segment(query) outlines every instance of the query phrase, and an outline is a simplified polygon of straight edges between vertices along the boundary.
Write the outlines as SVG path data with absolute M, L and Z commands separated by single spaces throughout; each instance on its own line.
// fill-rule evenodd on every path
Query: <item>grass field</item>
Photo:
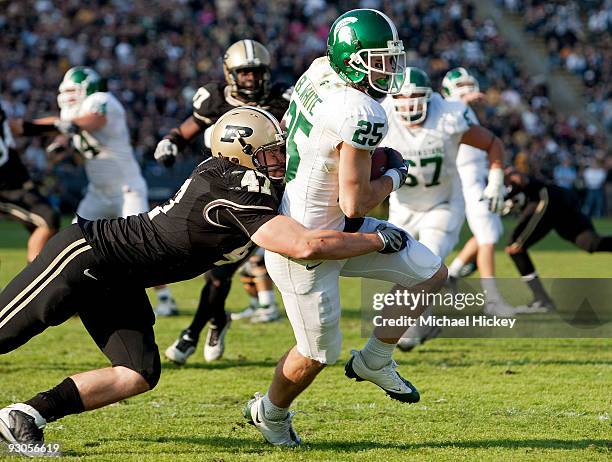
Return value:
M 417 405 L 405 405 L 389 400 L 375 385 L 350 381 L 344 377 L 343 366 L 350 348 L 361 347 L 359 316 L 359 282 L 352 280 L 342 280 L 344 350 L 340 361 L 322 373 L 311 388 L 295 402 L 295 409 L 303 411 L 294 418 L 295 427 L 306 443 L 293 451 L 267 446 L 253 427 L 246 425 L 241 415 L 243 403 L 255 391 L 265 391 L 278 357 L 293 344 L 293 336 L 287 320 L 267 325 L 252 325 L 236 322 L 228 334 L 225 358 L 217 363 L 205 364 L 201 351 L 182 369 L 164 361 L 161 382 L 154 391 L 90 413 L 68 417 L 47 426 L 46 441 L 61 443 L 66 460 L 161 461 L 192 460 L 217 461 L 307 461 L 506 460 L 612 460 L 612 339 L 438 339 L 408 354 L 396 353 L 401 372 L 420 388 L 422 399 Z M 108 365 L 76 318 L 61 326 L 49 330 L 16 352 L 0 357 L 0 405 L 29 398 L 75 372 Z M 532 255 L 541 274 L 548 277 L 612 277 L 612 259 L 609 255 L 587 255 L 552 235 L 534 249 Z M 202 281 L 197 279 L 171 286 L 184 315 L 157 321 L 156 338 L 163 351 L 189 322 L 196 305 Z M 0 287 L 20 270 L 25 260 L 25 232 L 14 223 L 0 222 Z M 247 299 L 237 283 L 228 300 L 229 310 L 243 309 Z M 517 276 L 509 259 L 500 251 L 498 255 L 499 276 Z M 603 233 L 612 233 L 612 221 L 597 221 L 596 226 Z

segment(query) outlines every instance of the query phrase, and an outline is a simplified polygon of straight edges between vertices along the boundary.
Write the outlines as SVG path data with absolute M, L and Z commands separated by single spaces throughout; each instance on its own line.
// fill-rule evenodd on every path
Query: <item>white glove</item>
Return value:
M 174 162 L 178 153 L 178 149 L 177 145 L 168 139 L 162 139 L 158 144 L 154 153 L 154 157 L 156 161 L 168 167 L 174 164 Z
M 483 192 L 482 200 L 488 201 L 488 207 L 491 212 L 499 214 L 503 210 L 504 204 L 504 195 L 505 191 L 504 184 L 504 176 L 503 169 L 499 168 L 492 168 L 489 172 L 487 185 Z

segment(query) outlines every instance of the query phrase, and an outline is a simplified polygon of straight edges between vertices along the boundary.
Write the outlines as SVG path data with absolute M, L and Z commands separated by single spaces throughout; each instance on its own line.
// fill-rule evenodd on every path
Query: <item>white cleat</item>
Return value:
M 272 322 L 280 319 L 281 315 L 278 305 L 275 303 L 265 307 L 261 307 L 257 308 L 251 317 L 250 320 L 251 323 L 263 323 Z
M 417 346 L 424 343 L 428 340 L 438 337 L 443 329 L 437 326 L 416 326 L 411 328 L 403 335 L 407 335 L 399 339 L 397 346 L 402 352 L 409 352 Z
M 178 339 L 170 346 L 165 351 L 165 357 L 177 364 L 184 365 L 187 360 L 196 350 L 197 342 L 198 340 L 191 337 L 187 331 L 183 331 Z
M 204 347 L 204 357 L 207 362 L 219 360 L 223 355 L 225 347 L 225 337 L 230 327 L 232 319 L 228 313 L 225 325 L 220 329 L 211 324 L 209 327 Z
M 513 317 L 517 312 L 515 308 L 504 301 L 500 300 L 501 301 L 487 301 L 483 310 L 486 315 L 502 317 Z
M 523 314 L 527 314 L 548 313 L 556 311 L 556 308 L 554 304 L 551 300 L 545 301 L 539 300 L 535 300 L 526 305 L 523 305 L 516 307 L 516 313 Z
M 159 299 L 158 303 L 155 310 L 155 315 L 158 317 L 164 317 L 177 316 L 179 313 L 175 300 L 171 297 L 165 297 Z
M 283 420 L 279 421 L 266 420 L 263 403 L 263 395 L 256 392 L 252 399 L 247 402 L 243 411 L 244 416 L 248 422 L 256 427 L 268 442 L 276 446 L 293 447 L 300 445 L 302 441 L 293 428 L 292 423 L 292 418 L 295 412 L 290 412 Z
M 251 318 L 255 313 L 257 309 L 258 305 L 249 305 L 248 307 L 241 311 L 236 313 L 231 313 L 231 319 L 234 321 L 238 320 Z
M 420 399 L 420 395 L 418 391 L 409 381 L 405 379 L 396 371 L 397 363 L 392 360 L 385 366 L 377 370 L 373 370 L 368 368 L 360 352 L 356 350 L 351 351 L 352 356 L 345 366 L 345 375 L 358 381 L 370 381 L 381 388 L 393 399 L 407 403 L 417 403 Z

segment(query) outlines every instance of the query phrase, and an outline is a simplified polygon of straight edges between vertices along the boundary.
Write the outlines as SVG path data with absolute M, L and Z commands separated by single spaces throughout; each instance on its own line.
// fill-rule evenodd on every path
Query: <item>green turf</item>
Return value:
M 325 370 L 308 391 L 296 401 L 295 427 L 306 443 L 295 450 L 277 449 L 264 444 L 259 434 L 240 417 L 243 403 L 254 391 L 266 391 L 277 358 L 294 343 L 288 321 L 254 326 L 238 322 L 229 330 L 225 359 L 213 364 L 205 364 L 200 351 L 183 369 L 164 362 L 161 382 L 154 391 L 84 415 L 68 417 L 47 426 L 47 441 L 61 443 L 67 460 L 156 460 L 254 461 L 335 460 L 339 461 L 472 460 L 610 460 L 612 452 L 612 342 L 608 339 L 498 339 L 492 340 L 438 339 L 409 354 L 396 354 L 402 372 L 419 387 L 423 398 L 417 405 L 403 405 L 390 400 L 374 385 L 350 381 L 344 377 L 343 366 L 350 348 L 359 347 L 359 293 L 357 281 L 342 280 L 344 351 L 338 364 Z M 19 350 L 0 358 L 0 404 L 26 399 L 75 372 L 106 366 L 105 358 L 99 353 L 76 318 L 44 333 Z M 612 277 L 611 256 L 584 254 L 552 235 L 531 251 L 540 273 L 552 277 Z M 158 320 L 156 332 L 160 348 L 165 349 L 191 318 L 201 286 L 200 278 L 171 286 L 184 314 L 178 318 Z M 0 221 L 0 286 L 5 285 L 24 263 L 26 235 L 19 226 Z M 247 298 L 237 286 L 228 299 L 228 307 L 234 311 L 243 307 Z M 498 275 L 517 276 L 508 258 L 498 253 Z M 612 234 L 612 221 L 597 221 L 599 231 Z

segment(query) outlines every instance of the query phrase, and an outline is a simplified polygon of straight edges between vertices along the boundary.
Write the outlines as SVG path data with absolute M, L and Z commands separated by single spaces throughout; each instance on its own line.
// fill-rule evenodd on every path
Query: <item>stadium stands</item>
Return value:
M 189 113 L 191 98 L 199 85 L 212 79 L 222 79 L 221 57 L 224 49 L 235 40 L 250 37 L 265 43 L 273 54 L 276 79 L 292 82 L 315 57 L 324 54 L 328 27 L 339 12 L 356 7 L 355 2 L 314 0 L 278 0 L 274 2 L 259 0 L 175 0 L 148 2 L 141 0 L 53 1 L 49 0 L 13 1 L 4 2 L 0 17 L 0 87 L 3 97 L 11 102 L 16 114 L 41 115 L 56 110 L 56 90 L 63 74 L 69 67 L 82 64 L 95 67 L 108 81 L 108 86 L 128 108 L 130 127 L 139 158 L 144 162 L 146 178 L 162 175 L 153 164 L 152 153 L 157 142 L 166 131 Z M 477 76 L 490 104 L 479 115 L 484 123 L 502 137 L 515 165 L 553 179 L 554 167 L 567 157 L 578 172 L 578 184 L 591 158 L 602 158 L 607 152 L 604 138 L 597 129 L 574 116 L 556 113 L 548 100 L 546 82 L 531 80 L 508 55 L 507 45 L 492 20 L 476 20 L 474 5 L 468 2 L 436 0 L 419 0 L 400 2 L 385 0 L 362 0 L 358 5 L 384 10 L 395 20 L 409 53 L 409 62 L 427 69 L 436 88 L 448 68 L 463 65 Z M 605 13 L 609 22 L 609 1 L 572 2 L 561 12 L 549 8 L 553 1 L 505 0 L 506 6 L 525 12 L 527 30 L 548 35 L 558 46 L 559 63 L 579 69 L 592 96 L 593 111 L 610 116 L 609 86 L 610 76 L 610 48 L 591 43 L 589 37 L 609 37 L 609 29 L 603 27 Z M 583 66 L 577 66 L 580 60 L 571 57 L 576 54 L 582 57 Z

